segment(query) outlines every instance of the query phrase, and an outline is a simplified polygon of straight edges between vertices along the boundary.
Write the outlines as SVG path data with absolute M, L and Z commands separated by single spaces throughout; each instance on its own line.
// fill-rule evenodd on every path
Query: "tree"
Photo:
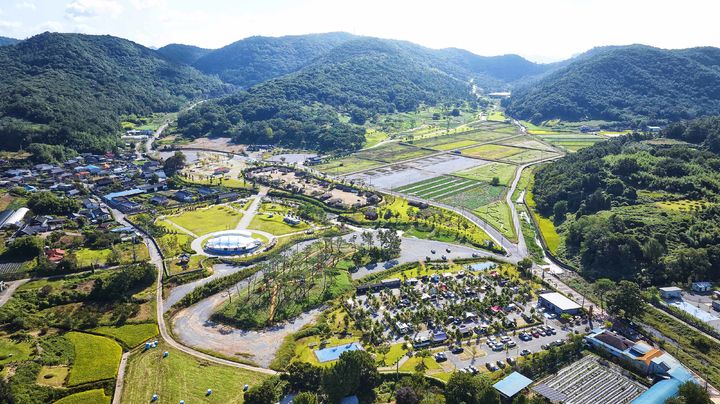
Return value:
M 5 254 L 5 255 L 16 258 L 32 258 L 38 256 L 43 250 L 44 243 L 40 238 L 32 236 L 25 236 L 14 239 L 8 246 L 8 249 Z
M 373 390 L 380 382 L 380 377 L 372 357 L 367 352 L 360 350 L 343 352 L 337 363 L 331 368 L 327 370 L 323 376 L 322 384 L 325 391 L 328 395 L 330 402 L 338 402 L 344 397 L 351 395 L 357 395 L 363 398 L 363 401 L 372 401 L 374 394 Z
M 473 375 L 468 373 L 460 372 L 454 372 L 450 378 L 446 386 L 445 392 L 446 404 L 453 404 L 486 403 L 488 404 L 501 402 L 496 392 L 493 388 L 489 380 L 483 375 Z
M 186 163 L 186 156 L 180 151 L 176 151 L 174 154 L 166 159 L 163 165 L 163 169 L 168 176 L 172 176 L 173 175 L 184 167 Z
M 34 213 L 42 215 L 64 215 L 72 213 L 79 209 L 79 203 L 75 200 L 68 198 L 61 198 L 50 192 L 42 191 L 31 195 L 28 200 L 27 205 Z
M 318 398 L 316 394 L 311 392 L 302 392 L 298 394 L 292 399 L 292 404 L 318 404 L 319 402 Z
M 600 299 L 601 306 L 601 310 L 605 309 L 604 308 L 604 300 L 607 293 L 611 291 L 616 287 L 615 282 L 609 279 L 605 278 L 601 278 L 594 282 L 593 289 Z
M 684 383 L 679 387 L 678 395 L 665 401 L 665 404 L 711 404 L 712 402 L 708 393 L 703 387 L 691 380 Z
M 637 317 L 643 313 L 645 305 L 640 288 L 635 282 L 623 280 L 619 282 L 616 288 L 607 294 L 607 308 L 610 313 L 627 319 L 631 319 Z
M 282 392 L 282 383 L 279 383 L 279 379 L 275 376 L 265 379 L 261 384 L 252 387 L 245 393 L 244 402 L 248 404 L 273 404 L 277 402 Z
M 13 395 L 12 390 L 8 382 L 4 378 L 0 378 L 0 403 L 7 404 L 15 404 L 16 401 Z
M 530 273 L 531 275 L 530 268 L 531 270 L 533 264 L 531 259 L 527 257 L 525 257 L 517 263 L 518 270 L 527 277 Z
M 400 388 L 396 391 L 396 404 L 417 404 L 420 402 L 420 398 L 413 388 L 409 386 L 405 386 Z
M 568 204 L 566 200 L 562 200 L 555 203 L 553 207 L 553 218 L 555 223 L 558 224 L 564 222 L 568 209 Z
M 288 367 L 285 373 L 281 374 L 281 379 L 287 382 L 291 391 L 318 391 L 320 387 L 320 381 L 322 374 L 322 369 L 307 362 L 293 362 Z
M 500 180 L 499 177 L 495 176 L 491 178 L 490 184 L 493 186 L 498 186 L 500 184 Z

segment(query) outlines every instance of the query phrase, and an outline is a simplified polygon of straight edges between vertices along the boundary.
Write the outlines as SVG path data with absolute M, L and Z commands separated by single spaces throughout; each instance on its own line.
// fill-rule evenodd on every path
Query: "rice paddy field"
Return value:
M 122 348 L 116 342 L 111 339 L 95 335 L 77 332 L 70 332 L 66 334 L 66 338 L 71 341 L 75 349 L 75 361 L 72 366 L 68 380 L 68 385 L 73 386 L 96 381 L 114 378 L 117 374 L 119 368 L 122 352 Z
M 342 175 L 358 171 L 370 169 L 378 167 L 386 163 L 379 161 L 353 156 L 346 157 L 330 161 L 313 167 L 319 171 L 334 175 Z
M 497 160 L 506 159 L 514 155 L 524 152 L 525 149 L 494 144 L 487 144 L 463 150 L 461 154 L 465 155 L 490 160 Z

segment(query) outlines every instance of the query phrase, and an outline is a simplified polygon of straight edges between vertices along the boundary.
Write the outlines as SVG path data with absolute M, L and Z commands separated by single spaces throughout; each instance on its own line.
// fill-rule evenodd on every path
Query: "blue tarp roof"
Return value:
M 493 385 L 493 387 L 506 397 L 512 397 L 531 384 L 532 380 L 517 372 L 512 373 L 500 381 Z

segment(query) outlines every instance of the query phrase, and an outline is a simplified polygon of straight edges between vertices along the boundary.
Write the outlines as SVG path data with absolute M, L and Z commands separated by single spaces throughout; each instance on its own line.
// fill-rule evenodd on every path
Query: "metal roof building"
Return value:
M 561 294 L 556 292 L 552 292 L 539 295 L 539 303 L 550 309 L 556 313 L 561 314 L 565 313 L 570 314 L 576 314 L 580 309 L 582 307 L 572 300 Z
M 527 387 L 532 383 L 532 380 L 517 372 L 512 373 L 495 384 L 493 386 L 500 394 L 507 398 L 511 398 Z

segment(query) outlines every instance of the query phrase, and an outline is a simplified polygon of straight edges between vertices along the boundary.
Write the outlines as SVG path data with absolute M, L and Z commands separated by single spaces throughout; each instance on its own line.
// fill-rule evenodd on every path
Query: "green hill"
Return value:
M 603 142 L 543 166 L 536 171 L 533 192 L 538 211 L 554 220 L 563 241 L 558 254 L 579 266 L 585 275 L 591 278 L 630 278 L 645 284 L 664 285 L 691 280 L 720 281 L 720 179 L 720 116 L 669 125 L 659 136 L 630 135 Z
M 10 46 L 0 47 L 0 148 L 15 149 L 34 142 L 64 145 L 80 150 L 106 150 L 116 143 L 120 130 L 118 117 L 122 114 L 143 114 L 176 110 L 187 101 L 206 97 L 226 90 L 226 86 L 216 79 L 207 77 L 193 68 L 171 62 L 154 51 L 124 39 L 108 36 L 44 33 Z
M 640 45 L 629 46 L 598 48 L 580 56 L 566 66 L 529 85 L 514 90 L 512 97 L 507 104 L 507 112 L 513 116 L 537 123 L 552 119 L 560 119 L 573 121 L 593 119 L 624 122 L 638 127 L 650 123 L 662 124 L 673 121 L 720 113 L 720 48 L 698 48 L 679 50 L 666 50 Z
M 4 46 L 17 44 L 20 40 L 12 38 L 0 36 L 0 46 Z
M 191 65 L 197 61 L 200 58 L 213 51 L 212 50 L 190 45 L 178 44 L 170 44 L 157 49 L 157 51 L 168 59 L 176 63 Z
M 238 41 L 209 53 L 194 62 L 194 66 L 205 73 L 218 75 L 223 81 L 242 87 L 248 87 L 270 79 L 294 72 L 308 65 L 312 60 L 329 51 L 335 47 L 353 38 L 349 33 L 331 33 L 276 37 L 269 37 L 255 36 Z

